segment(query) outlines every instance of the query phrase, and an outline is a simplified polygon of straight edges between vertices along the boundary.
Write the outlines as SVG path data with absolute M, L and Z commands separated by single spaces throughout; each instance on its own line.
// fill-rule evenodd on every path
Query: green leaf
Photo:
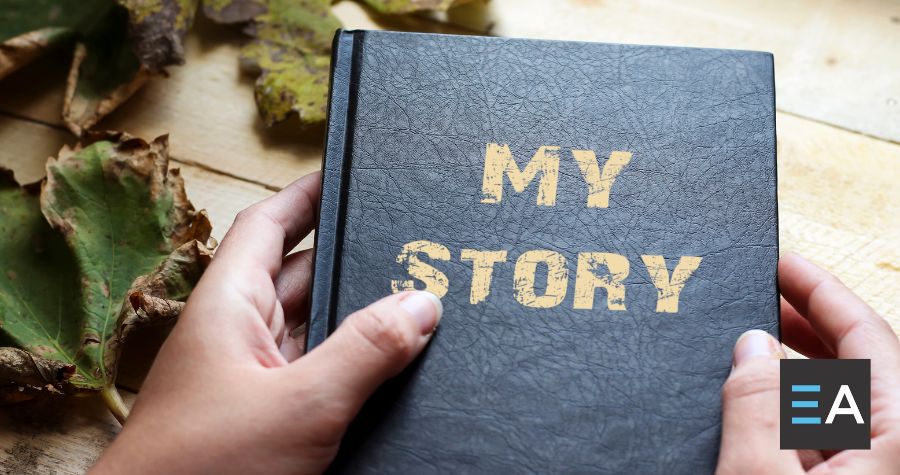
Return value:
M 324 121 L 326 114 L 331 43 L 336 30 L 342 26 L 338 19 L 331 12 L 331 0 L 204 0 L 204 14 L 218 23 L 250 22 L 246 31 L 255 39 L 243 48 L 241 54 L 242 65 L 247 69 L 260 75 L 255 84 L 255 97 L 261 116 L 267 125 L 271 125 L 296 112 L 303 123 L 314 123 Z M 381 13 L 404 13 L 428 9 L 445 10 L 461 0 L 363 0 Z
M 79 346 L 79 320 L 69 318 L 69 311 L 80 306 L 81 292 L 77 262 L 62 237 L 52 229 L 40 212 L 40 184 L 21 187 L 13 180 L 11 172 L 5 171 L 0 174 L 0 327 L 4 334 L 4 344 L 14 344 L 27 348 L 40 357 L 75 365 L 77 356 L 73 349 Z M 22 377 L 21 381 L 29 386 L 36 386 L 31 379 Z M 10 377 L 0 383 L 6 385 L 14 378 Z
M 204 13 L 213 20 L 222 23 L 250 22 L 246 30 L 255 39 L 241 50 L 241 64 L 245 69 L 259 74 L 255 87 L 255 97 L 261 116 L 268 126 L 286 118 L 296 112 L 302 121 L 310 123 L 324 121 L 327 98 L 331 42 L 334 32 L 342 26 L 330 10 L 330 0 L 206 0 L 204 4 Z
M 27 351 L 35 357 L 74 366 L 74 374 L 64 382 L 46 381 L 60 392 L 103 389 L 113 386 L 122 343 L 135 326 L 171 321 L 181 311 L 182 304 L 209 262 L 208 239 L 211 228 L 204 212 L 196 212 L 188 200 L 178 170 L 168 170 L 167 141 L 163 136 L 150 143 L 120 134 L 100 136 L 84 148 L 61 151 L 59 158 L 47 162 L 47 178 L 38 198 L 36 186 L 19 187 L 7 172 L 0 184 L 0 326 L 4 342 Z M 30 363 L 0 382 L 0 387 L 19 386 L 33 389 L 34 365 Z

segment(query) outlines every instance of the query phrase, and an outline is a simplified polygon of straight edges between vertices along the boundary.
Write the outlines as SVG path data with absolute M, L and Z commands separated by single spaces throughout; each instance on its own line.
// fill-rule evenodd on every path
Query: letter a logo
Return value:
M 863 424 L 864 422 L 861 414 L 848 385 L 841 385 L 840 388 L 829 413 L 826 420 L 826 424 L 832 424 L 836 415 L 853 415 L 857 424 Z M 848 401 L 849 407 L 841 407 L 841 402 L 845 399 Z

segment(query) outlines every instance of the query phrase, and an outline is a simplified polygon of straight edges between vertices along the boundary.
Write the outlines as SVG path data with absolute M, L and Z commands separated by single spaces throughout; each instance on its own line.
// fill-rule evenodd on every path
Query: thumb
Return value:
M 801 473 L 802 469 L 796 452 L 791 450 L 781 450 L 779 442 L 779 423 L 780 403 L 779 392 L 780 372 L 779 361 L 784 355 L 780 345 L 776 339 L 762 330 L 750 330 L 739 337 L 734 350 L 734 367 L 723 387 L 723 426 L 717 474 L 794 473 Z
M 303 374 L 305 381 L 317 381 L 318 390 L 340 404 L 349 417 L 353 416 L 379 385 L 402 370 L 421 352 L 428 342 L 442 315 L 441 299 L 424 290 L 397 294 L 384 298 L 356 312 L 345 319 L 333 334 L 318 347 L 294 363 Z

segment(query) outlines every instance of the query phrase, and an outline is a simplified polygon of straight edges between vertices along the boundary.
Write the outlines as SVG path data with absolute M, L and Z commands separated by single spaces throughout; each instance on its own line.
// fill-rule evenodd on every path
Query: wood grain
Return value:
M 891 323 L 895 331 L 900 333 L 900 255 L 896 244 L 900 243 L 900 160 L 900 146 L 877 140 L 785 114 L 778 114 L 778 161 L 779 234 L 781 251 L 796 251 L 835 273 Z
M 66 400 L 55 400 L 19 403 L 14 410 L 4 410 L 0 412 L 0 474 L 36 474 L 47 475 L 84 473 L 94 462 L 119 431 L 120 427 L 99 398 L 89 397 L 79 397 Z M 135 394 L 123 391 L 122 395 L 128 405 L 133 402 Z

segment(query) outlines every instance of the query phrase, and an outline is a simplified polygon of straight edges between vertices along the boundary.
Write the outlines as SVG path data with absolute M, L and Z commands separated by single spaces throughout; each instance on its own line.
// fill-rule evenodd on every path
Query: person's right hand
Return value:
M 781 450 L 779 442 L 779 360 L 785 356 L 778 341 L 767 333 L 757 330 L 745 333 L 736 343 L 734 354 L 734 369 L 723 387 L 723 429 L 717 474 L 775 473 L 780 474 L 859 474 L 881 474 L 900 473 L 900 342 L 888 323 L 835 277 L 796 254 L 788 253 L 781 257 L 779 265 L 779 282 L 783 297 L 781 322 L 782 338 L 787 345 L 810 358 L 871 359 L 871 450 L 813 451 Z

